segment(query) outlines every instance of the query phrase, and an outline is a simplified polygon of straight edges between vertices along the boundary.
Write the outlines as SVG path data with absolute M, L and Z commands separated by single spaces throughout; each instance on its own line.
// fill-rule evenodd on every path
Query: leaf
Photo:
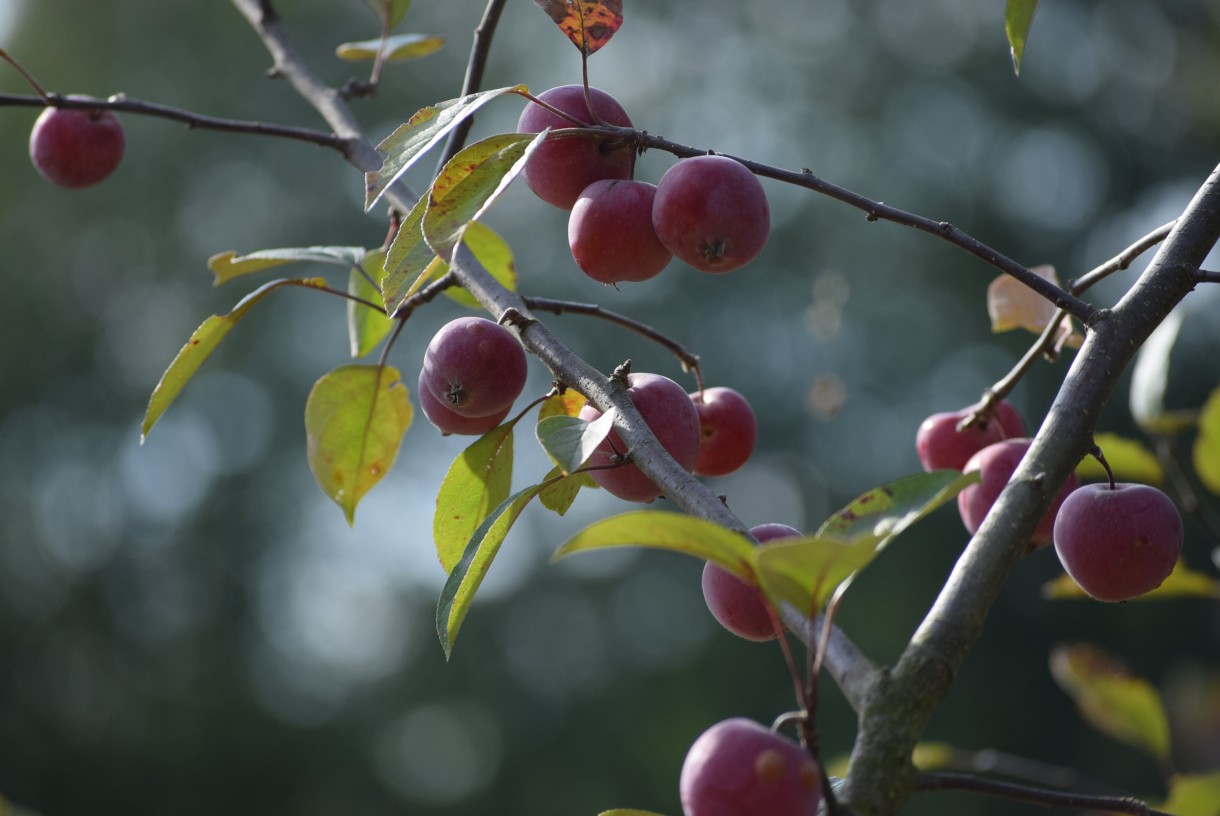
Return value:
M 1169 754 L 1169 727 L 1161 700 L 1153 687 L 1144 679 L 1130 675 L 1120 662 L 1097 647 L 1085 644 L 1059 646 L 1052 650 L 1050 661 L 1051 672 L 1059 686 L 1073 698 L 1084 718 L 1096 729 L 1114 738 L 1148 752 L 1158 759 L 1167 761 Z
M 349 364 L 333 370 L 315 383 L 306 402 L 305 419 L 307 438 L 307 457 L 312 471 L 324 493 L 342 508 L 349 524 L 353 524 L 355 507 L 361 499 L 389 470 L 395 459 L 403 436 L 411 424 L 413 413 L 406 388 L 397 370 L 391 367 Z
M 536 5 L 549 15 L 573 44 L 587 56 L 592 54 L 604 46 L 623 24 L 622 0 L 534 0 Z
M 153 390 L 141 427 L 141 444 L 160 417 L 236 323 L 259 301 L 273 290 L 285 286 L 298 286 L 321 289 L 328 286 L 323 278 L 307 279 L 282 279 L 267 283 L 247 295 L 227 314 L 210 316 L 198 327 L 172 361 Z
M 583 395 L 572 389 L 568 388 L 563 393 L 550 396 L 541 405 L 539 411 L 539 420 L 554 416 L 563 416 L 576 417 L 587 401 Z
M 614 810 L 604 811 L 597 816 L 662 816 L 662 814 L 658 814 L 654 812 L 634 809 L 612 809 Z
M 406 14 L 411 4 L 411 0 L 366 0 L 380 21 L 384 23 L 389 30 L 395 28 Z
M 1199 431 L 1193 447 L 1193 459 L 1194 467 L 1202 485 L 1213 493 L 1220 494 L 1220 387 L 1211 392 L 1202 408 L 1198 419 Z
M 1179 560 L 1171 574 L 1156 588 L 1128 601 L 1162 600 L 1186 597 L 1198 597 L 1220 599 L 1220 582 L 1208 575 L 1188 568 L 1183 561 Z M 1065 573 L 1044 584 L 1042 588 L 1042 598 L 1049 600 L 1078 599 L 1091 599 L 1070 576 Z
M 384 264 L 384 275 L 381 279 L 381 290 L 387 313 L 392 316 L 402 303 L 434 275 L 435 270 L 431 266 L 436 257 L 434 253 L 424 240 L 422 229 L 422 219 L 427 206 L 427 198 L 422 196 L 404 218 L 387 252 Z
M 490 511 L 506 499 L 510 491 L 513 460 L 513 423 L 506 423 L 491 430 L 469 445 L 452 463 L 438 491 L 433 522 L 433 536 L 439 560 L 446 572 L 451 572 L 459 560 L 471 536 Z
M 374 206 L 387 188 L 401 177 L 421 156 L 447 136 L 450 131 L 492 99 L 507 93 L 521 93 L 527 90 L 524 84 L 474 93 L 421 109 L 376 147 L 386 156 L 381 169 L 366 174 L 366 211 Z
M 877 542 L 878 549 L 908 527 L 954 497 L 967 486 L 979 480 L 978 473 L 963 474 L 953 470 L 940 470 L 905 477 L 868 491 L 855 499 L 824 522 L 815 535 L 819 537 L 831 537 L 852 542 L 865 540 Z
M 594 523 L 578 533 L 555 552 L 552 561 L 576 552 L 624 546 L 644 547 L 684 553 L 717 563 L 733 574 L 753 581 L 751 566 L 755 548 L 747 537 L 709 521 L 675 512 L 645 510 L 620 514 Z
M 436 616 L 437 631 L 447 659 L 451 656 L 453 645 L 476 592 L 508 532 L 528 503 L 552 483 L 544 482 L 524 489 L 506 499 L 487 516 L 474 532 L 465 547 L 459 560 L 451 572 L 442 590 Z
M 1154 485 L 1162 483 L 1164 479 L 1164 471 L 1155 454 L 1138 441 L 1110 433 L 1099 433 L 1094 435 L 1094 441 L 1101 449 L 1117 480 L 1130 481 Z M 1092 456 L 1088 456 L 1079 463 L 1075 471 L 1080 480 L 1107 481 L 1107 474 L 1099 461 Z
M 1129 406 L 1133 417 L 1142 429 L 1150 433 L 1171 433 L 1193 424 L 1193 416 L 1187 421 L 1177 414 L 1166 411 L 1164 401 L 1167 388 L 1171 356 L 1186 313 L 1181 309 L 1175 309 L 1152 333 L 1141 347 L 1133 367 L 1129 393 Z
M 404 61 L 428 56 L 438 51 L 446 43 L 443 37 L 418 34 L 402 34 L 389 37 L 384 42 L 384 61 L 389 62 Z M 378 38 L 369 40 L 340 44 L 336 49 L 336 56 L 347 61 L 359 61 L 374 60 L 382 46 L 382 40 Z
M 366 356 L 391 331 L 394 321 L 389 319 L 383 308 L 374 309 L 355 301 L 347 300 L 347 312 L 351 355 L 355 358 Z M 367 252 L 360 269 L 354 266 L 350 272 L 348 290 L 349 294 L 380 304 L 382 300 L 380 289 L 369 281 L 378 281 L 384 274 L 385 252 L 378 250 Z
M 1169 781 L 1169 798 L 1156 809 L 1180 816 L 1220 816 L 1220 771 L 1204 774 L 1174 774 Z
M 501 134 L 489 137 L 463 149 L 444 166 L 433 182 L 422 225 L 425 240 L 437 255 L 448 261 L 468 224 L 481 216 L 520 172 L 534 150 L 546 139 L 549 129 L 537 134 Z
M 591 422 L 568 416 L 554 416 L 541 419 L 536 425 L 536 435 L 544 450 L 564 475 L 568 475 L 586 463 L 589 458 L 610 432 L 616 413 L 613 409 Z
M 494 279 L 510 291 L 516 291 L 517 278 L 515 266 L 511 250 L 503 239 L 489 227 L 477 221 L 471 221 L 462 234 L 462 240 L 479 262 Z M 455 286 L 445 290 L 445 295 L 460 304 L 481 310 L 482 306 L 478 302 L 465 288 Z
M 1004 274 L 994 279 L 987 289 L 987 306 L 993 334 L 1021 328 L 1040 335 L 1057 314 L 1057 306 L 1012 276 Z M 1065 345 L 1078 349 L 1084 340 L 1070 319 L 1063 319 L 1055 339 L 1055 348 L 1060 349 Z M 1029 268 L 1031 272 L 1058 286 L 1059 282 L 1054 267 L 1049 265 L 1040 265 Z
M 539 499 L 543 506 L 561 516 L 565 515 L 568 510 L 583 487 L 598 487 L 586 473 L 576 473 L 555 482 L 541 492 Z M 546 482 L 562 474 L 558 467 L 554 467 L 547 475 Z
M 361 247 L 323 246 L 314 247 L 266 249 L 239 256 L 232 251 L 217 254 L 208 259 L 208 267 L 215 275 L 214 285 L 218 286 L 235 278 L 285 264 L 299 262 L 313 262 L 333 264 L 347 268 L 360 264 L 367 251 Z
M 1005 28 L 1011 52 L 1015 73 L 1019 75 L 1021 63 L 1028 35 L 1039 0 L 1007 0 L 1005 19 Z

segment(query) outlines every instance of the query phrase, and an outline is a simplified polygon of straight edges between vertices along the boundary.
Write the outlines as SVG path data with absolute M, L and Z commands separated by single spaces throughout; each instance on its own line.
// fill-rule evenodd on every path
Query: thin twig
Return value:
M 479 24 L 475 30 L 463 85 L 462 97 L 481 90 L 485 69 L 496 29 L 506 0 L 489 0 Z M 447 162 L 463 148 L 475 118 L 472 115 L 459 123 L 449 135 L 437 165 L 436 173 L 440 172 Z
M 936 772 L 923 772 L 918 775 L 915 787 L 916 791 L 966 791 L 988 796 L 1036 803 L 1048 806 L 1071 807 L 1090 811 L 1129 814 L 1133 816 L 1173 816 L 1165 812 L 1151 808 L 1146 802 L 1133 797 L 1119 797 L 1065 792 L 1036 787 L 1023 784 L 967 774 Z
M 1220 283 L 1220 272 L 1200 270 L 1196 276 L 1196 280 L 1201 283 Z

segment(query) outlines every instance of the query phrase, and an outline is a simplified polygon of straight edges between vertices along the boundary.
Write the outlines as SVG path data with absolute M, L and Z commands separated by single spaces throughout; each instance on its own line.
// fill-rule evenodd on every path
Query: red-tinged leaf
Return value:
M 490 431 L 469 445 L 452 463 L 438 490 L 433 525 L 433 538 L 440 563 L 447 573 L 454 569 L 471 537 L 493 508 L 501 504 L 509 496 L 513 461 L 513 423 L 506 423 Z
M 255 304 L 272 291 L 283 286 L 300 286 L 319 289 L 327 287 L 326 281 L 321 278 L 306 279 L 287 279 L 271 281 L 247 295 L 228 314 L 211 316 L 198 327 L 175 357 L 152 392 L 141 427 L 141 443 L 156 422 L 223 339 L 236 324 Z
M 622 0 L 535 0 L 535 4 L 548 14 L 573 44 L 586 55 L 591 55 L 604 46 L 623 24 Z
M 585 397 L 573 389 L 566 389 L 564 393 L 551 396 L 544 401 L 540 407 L 538 416 L 539 420 L 554 416 L 563 416 L 576 417 L 587 401 Z

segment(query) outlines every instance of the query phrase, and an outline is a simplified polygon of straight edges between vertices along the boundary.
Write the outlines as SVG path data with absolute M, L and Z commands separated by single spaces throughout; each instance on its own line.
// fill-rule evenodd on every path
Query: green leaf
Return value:
M 559 479 L 541 492 L 539 499 L 543 506 L 561 516 L 566 514 L 582 487 L 598 487 L 586 473 L 576 473 L 565 478 Z M 546 478 L 548 482 L 558 476 L 563 475 L 559 468 L 555 467 L 548 473 Z
M 405 123 L 398 128 L 377 147 L 386 157 L 382 167 L 366 174 L 366 211 L 374 206 L 387 188 L 405 173 L 425 152 L 445 138 L 450 131 L 492 99 L 505 94 L 526 92 L 526 86 L 518 85 L 479 92 L 426 107 L 418 111 Z
M 956 496 L 964 488 L 980 479 L 977 473 L 964 474 L 953 470 L 939 470 L 905 477 L 873 489 L 859 496 L 824 522 L 815 535 L 851 542 L 873 541 L 878 549 L 911 525 Z
M 394 321 L 390 320 L 383 308 L 374 309 L 350 299 L 347 303 L 347 313 L 351 354 L 355 358 L 363 357 L 379 344 L 392 329 Z M 384 274 L 385 252 L 374 250 L 367 253 L 360 268 L 353 267 L 349 277 L 348 293 L 374 303 L 382 303 L 381 291 L 375 284 Z
M 388 37 L 384 44 L 384 61 L 389 62 L 404 61 L 428 56 L 438 51 L 445 43 L 444 37 L 418 34 L 402 34 Z M 361 61 L 374 60 L 382 46 L 382 39 L 376 39 L 345 43 L 336 48 L 336 56 L 347 61 Z
M 1150 433 L 1163 433 L 1170 434 L 1190 426 L 1194 421 L 1193 416 L 1185 416 L 1180 412 L 1166 411 L 1164 402 L 1167 389 L 1172 354 L 1186 315 L 1183 309 L 1176 309 L 1155 329 L 1141 347 L 1133 366 L 1129 394 L 1129 405 L 1133 418 L 1142 429 Z
M 353 524 L 355 507 L 363 496 L 388 472 L 396 457 L 403 436 L 411 424 L 413 410 L 399 372 L 392 367 L 351 364 L 337 368 L 317 381 L 309 394 L 305 410 L 308 461 L 322 491 L 342 508 L 349 524 Z
M 434 274 L 430 266 L 436 258 L 435 254 L 425 241 L 421 227 L 423 216 L 427 206 L 427 198 L 423 197 L 417 201 L 414 207 L 404 218 L 387 252 L 384 265 L 384 275 L 381 279 L 382 296 L 388 314 L 392 314 Z
M 267 249 L 240 256 L 232 251 L 217 254 L 208 259 L 208 267 L 215 275 L 214 285 L 218 286 L 235 278 L 255 273 L 270 268 L 290 263 L 305 262 L 327 263 L 348 268 L 358 265 L 365 256 L 366 250 L 361 247 L 327 246 Z
M 396 27 L 406 14 L 411 4 L 411 0 L 365 0 L 380 20 L 390 29 Z
M 436 254 L 448 261 L 468 224 L 481 216 L 523 169 L 531 154 L 545 139 L 550 130 L 537 134 L 501 134 L 489 137 L 466 147 L 446 163 L 433 182 L 422 224 L 424 238 Z
M 198 327 L 175 357 L 152 392 L 141 427 L 141 444 L 160 417 L 232 328 L 255 304 L 272 291 L 283 286 L 298 286 L 321 289 L 328 285 L 323 278 L 306 279 L 287 279 L 272 281 L 258 288 L 245 297 L 227 314 L 210 316 Z
M 1120 662 L 1097 647 L 1085 644 L 1056 647 L 1051 653 L 1050 664 L 1052 673 L 1059 686 L 1072 697 L 1081 713 L 1091 726 L 1116 739 L 1146 751 L 1158 759 L 1167 761 L 1169 754 L 1169 727 L 1161 699 L 1155 689 L 1144 679 L 1130 675 Z
M 747 537 L 709 521 L 675 512 L 646 510 L 629 512 L 604 519 L 587 527 L 560 547 L 552 557 L 552 562 L 572 553 L 606 548 L 627 546 L 652 548 L 684 553 L 717 563 L 733 574 L 754 582 L 752 564 L 755 548 Z
M 433 536 L 439 560 L 446 572 L 452 572 L 475 531 L 491 511 L 506 499 L 510 491 L 513 459 L 513 423 L 506 423 L 490 431 L 469 445 L 452 463 L 438 491 L 433 522 Z
M 536 435 L 544 450 L 565 476 L 569 475 L 584 464 L 610 432 L 616 412 L 612 409 L 592 422 L 566 416 L 552 416 L 540 420 L 536 427 Z
M 462 240 L 479 262 L 494 279 L 510 291 L 517 291 L 517 277 L 512 252 L 506 242 L 493 230 L 480 222 L 471 221 L 462 234 Z M 477 309 L 483 309 L 477 300 L 463 288 L 454 286 L 445 290 L 445 295 L 460 304 Z
M 1183 561 L 1179 560 L 1170 575 L 1155 589 L 1131 599 L 1130 601 L 1162 600 L 1186 597 L 1195 597 L 1220 599 L 1220 582 L 1208 575 L 1188 568 Z M 1048 600 L 1079 599 L 1092 599 L 1066 572 L 1042 586 L 1042 597 Z
M 1172 776 L 1169 781 L 1169 798 L 1156 809 L 1180 816 L 1220 816 L 1220 771 L 1204 774 L 1180 774 Z
M 1199 432 L 1193 447 L 1193 459 L 1195 470 L 1203 486 L 1213 493 L 1220 494 L 1220 387 L 1211 393 L 1201 410 L 1198 421 L 1199 425 Z
M 1007 0 L 1007 4 L 1005 16 L 1005 27 L 1014 65 L 1014 72 L 1019 75 L 1021 63 L 1028 35 L 1039 0 Z
M 475 530 L 442 590 L 436 616 L 437 631 L 447 659 L 451 656 L 453 645 L 476 592 L 500 547 L 511 528 L 529 502 L 551 484 L 545 482 L 521 490 L 497 506 Z
M 1122 437 L 1111 433 L 1099 433 L 1094 436 L 1095 443 L 1100 447 L 1116 478 L 1121 481 L 1131 481 L 1153 485 L 1160 484 L 1164 479 L 1164 472 L 1155 454 L 1139 441 Z M 1107 480 L 1107 474 L 1099 461 L 1092 456 L 1088 456 L 1075 468 L 1076 475 L 1083 481 L 1100 481 Z

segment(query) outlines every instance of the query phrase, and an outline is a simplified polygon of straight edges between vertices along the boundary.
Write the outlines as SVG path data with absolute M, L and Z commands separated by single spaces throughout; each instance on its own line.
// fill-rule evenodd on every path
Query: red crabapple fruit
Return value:
M 61 187 L 72 189 L 87 187 L 103 180 L 115 170 L 123 155 L 125 143 L 124 131 L 119 120 L 110 110 L 47 107 L 38 117 L 30 134 L 29 153 L 33 164 L 44 178 Z
M 523 171 L 526 183 L 541 199 L 559 208 L 571 210 L 584 188 L 595 181 L 606 179 L 631 179 L 634 168 L 635 152 L 628 146 L 609 146 L 604 138 L 575 135 L 548 139 L 536 149 Z M 593 124 L 582 85 L 566 85 L 549 89 L 538 95 L 539 99 L 586 124 Z M 521 133 L 538 133 L 549 127 L 553 129 L 570 129 L 578 126 L 532 101 L 527 104 L 518 121 L 517 131 Z M 594 112 L 604 123 L 622 127 L 633 127 L 628 115 L 615 99 L 603 91 L 590 87 L 589 92 Z
M 965 527 L 972 535 L 978 530 L 987 514 L 1030 447 L 1031 439 L 1022 437 L 993 443 L 974 454 L 963 467 L 964 472 L 980 471 L 981 481 L 970 485 L 957 495 L 959 512 Z M 1031 539 L 1031 548 L 1040 548 L 1052 542 L 1056 514 L 1066 498 L 1078 486 L 1078 478 L 1072 473 L 1065 482 L 1046 513 L 1040 521 Z
M 1016 409 L 1008 401 L 1001 401 L 996 405 L 995 414 L 985 420 L 958 431 L 958 425 L 979 406 L 974 405 L 955 411 L 934 414 L 923 421 L 916 434 L 916 450 L 923 468 L 929 472 L 940 469 L 962 470 L 970 457 L 986 446 L 1005 439 L 1025 436 L 1024 423 Z
M 646 373 L 632 373 L 627 376 L 627 392 L 647 425 L 667 452 L 684 468 L 692 470 L 697 460 L 699 443 L 699 422 L 698 415 L 687 393 L 676 383 L 661 375 Z M 619 467 L 589 471 L 590 477 L 611 494 L 628 501 L 649 502 L 660 496 L 661 491 L 645 474 L 631 463 Z M 606 465 L 616 462 L 616 452 L 627 453 L 626 449 L 616 431 L 612 430 L 587 462 L 592 465 Z M 591 404 L 586 404 L 580 411 L 579 418 L 591 422 L 603 413 Z
M 746 398 L 734 390 L 724 386 L 703 389 L 702 396 L 697 392 L 690 395 L 700 419 L 700 441 L 699 456 L 694 469 L 695 474 L 703 476 L 723 476 L 738 470 L 748 460 L 755 446 L 757 429 L 756 417 Z
M 822 798 L 820 770 L 810 754 L 794 742 L 747 718 L 730 718 L 714 725 L 698 737 L 689 749 L 680 773 L 680 798 L 685 816 L 815 816 Z
M 674 255 L 696 269 L 710 273 L 726 273 L 739 268 L 754 259 L 763 249 L 769 236 L 770 224 L 769 206 L 762 185 L 754 175 L 737 161 L 718 155 L 706 155 L 681 160 L 670 167 L 659 181 L 653 208 L 653 225 L 660 240 Z
M 646 182 L 621 179 L 604 179 L 592 183 L 582 191 L 571 211 L 568 226 L 568 240 L 573 257 L 579 267 L 592 279 L 607 284 L 644 281 L 658 275 L 673 257 L 657 237 L 652 222 L 652 207 L 656 187 Z
M 506 410 L 520 394 L 525 384 L 527 370 L 524 352 L 513 334 L 495 322 L 479 317 L 462 317 L 449 322 L 436 333 L 425 351 L 420 382 L 435 398 L 451 411 L 466 417 L 487 417 Z
M 1080 487 L 1064 500 L 1054 526 L 1054 547 L 1063 567 L 1082 589 L 1095 599 L 1113 602 L 1124 601 L 1146 593 L 1158 587 L 1172 571 L 1180 555 L 1183 541 L 1183 525 L 1178 509 L 1165 493 L 1152 486 L 1127 483 L 1096 483 Z
M 506 418 L 511 406 L 506 406 L 503 410 L 485 417 L 466 417 L 451 410 L 432 394 L 424 382 L 423 373 L 421 369 L 417 391 L 420 407 L 427 419 L 444 435 L 481 435 L 495 428 Z
M 706 604 L 717 621 L 729 631 L 745 639 L 759 642 L 771 640 L 779 636 L 760 589 L 710 561 L 705 564 L 702 579 L 702 589 Z M 770 541 L 801 537 L 801 532 L 787 525 L 778 523 L 769 523 L 750 528 L 750 533 L 761 543 Z

